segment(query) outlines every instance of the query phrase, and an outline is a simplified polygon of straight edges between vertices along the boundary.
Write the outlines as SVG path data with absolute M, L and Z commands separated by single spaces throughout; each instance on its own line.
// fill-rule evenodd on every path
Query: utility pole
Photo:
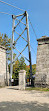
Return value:
M 26 10 L 26 21 L 27 31 L 27 35 L 28 45 L 29 57 L 30 69 L 30 78 L 32 78 L 32 66 L 31 59 L 31 55 L 30 42 L 29 31 L 28 18 L 28 14 Z

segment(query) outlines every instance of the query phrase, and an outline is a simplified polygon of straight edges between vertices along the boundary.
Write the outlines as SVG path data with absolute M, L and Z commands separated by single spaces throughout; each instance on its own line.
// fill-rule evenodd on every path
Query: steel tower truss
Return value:
M 26 10 L 23 14 L 18 15 L 14 16 L 16 15 L 12 15 L 13 24 L 12 27 L 12 35 L 11 48 L 11 62 L 10 75 L 10 79 L 12 79 L 13 68 L 13 64 L 20 55 L 21 55 L 29 62 L 30 68 L 30 78 L 32 78 L 32 69 L 31 56 L 30 43 L 29 31 L 28 18 L 28 14 Z M 27 44 L 21 52 L 16 48 L 15 48 L 17 52 L 18 50 L 19 54 L 13 61 L 13 48 L 14 46 L 17 42 L 19 38 L 24 38 L 22 39 L 24 40 L 28 43 Z M 25 24 L 25 29 L 23 30 L 21 34 L 20 34 L 15 30 L 16 28 L 21 22 L 24 26 Z M 22 53 L 26 48 L 28 46 L 29 57 L 29 61 Z M 27 40 L 23 37 L 22 36 L 22 35 L 25 31 L 26 29 L 27 31 Z M 14 41 L 14 32 L 18 34 L 19 35 L 17 39 Z M 26 20 L 26 24 L 23 22 L 21 21 L 25 18 L 23 17 L 27 18 L 24 20 Z M 18 20 L 17 24 L 15 26 L 15 20 Z M 18 19 L 18 17 L 20 17 L 21 15 L 21 19 Z

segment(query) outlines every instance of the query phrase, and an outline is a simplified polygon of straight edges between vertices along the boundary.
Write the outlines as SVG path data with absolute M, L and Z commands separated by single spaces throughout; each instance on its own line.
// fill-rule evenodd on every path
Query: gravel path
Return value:
M 35 90 L 31 91 L 25 91 L 17 90 L 17 87 L 6 87 L 4 88 L 0 88 L 0 111 L 49 111 L 49 92 L 33 91 Z

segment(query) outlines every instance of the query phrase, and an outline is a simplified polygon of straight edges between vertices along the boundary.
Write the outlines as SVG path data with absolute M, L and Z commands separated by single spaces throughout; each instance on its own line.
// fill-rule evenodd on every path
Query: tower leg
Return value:
M 33 83 L 32 70 L 32 66 L 31 59 L 31 55 L 30 42 L 29 31 L 28 18 L 28 13 L 26 11 L 26 20 L 27 32 L 27 36 L 28 46 L 29 58 L 30 71 L 31 84 L 33 87 Z

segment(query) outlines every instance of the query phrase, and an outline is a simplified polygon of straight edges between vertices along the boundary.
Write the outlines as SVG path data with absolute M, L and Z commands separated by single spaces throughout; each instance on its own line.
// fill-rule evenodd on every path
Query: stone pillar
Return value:
M 26 71 L 24 70 L 20 70 L 19 73 L 19 89 L 21 90 L 25 90 L 25 85 L 26 87 L 25 81 Z
M 43 36 L 39 39 L 37 39 L 38 43 L 37 52 L 37 56 L 36 67 L 36 71 L 35 82 L 35 86 L 40 87 L 41 86 L 45 86 L 43 87 L 49 86 L 49 37 Z
M 0 45 L 0 86 L 5 86 L 6 84 L 6 77 L 9 85 L 9 72 L 7 75 L 6 70 L 6 48 Z

